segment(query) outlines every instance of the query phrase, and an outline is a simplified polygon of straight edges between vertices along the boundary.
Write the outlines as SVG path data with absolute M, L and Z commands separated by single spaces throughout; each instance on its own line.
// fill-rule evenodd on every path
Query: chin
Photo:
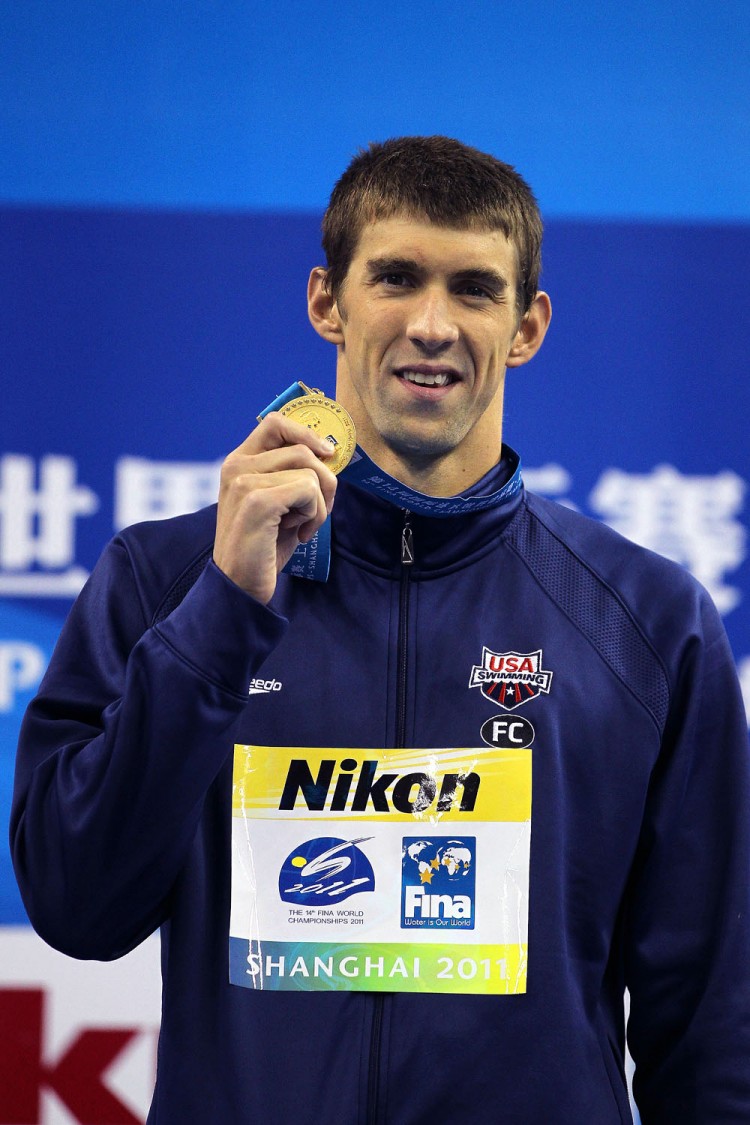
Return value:
M 439 459 L 451 453 L 458 443 L 443 433 L 433 437 L 422 435 L 405 434 L 392 435 L 382 434 L 383 439 L 393 453 L 407 460 Z

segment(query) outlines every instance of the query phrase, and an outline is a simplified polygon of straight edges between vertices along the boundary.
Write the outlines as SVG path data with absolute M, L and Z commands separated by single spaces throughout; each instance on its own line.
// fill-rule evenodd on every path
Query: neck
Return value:
M 380 442 L 375 450 L 368 447 L 369 443 L 362 441 L 360 445 L 380 469 L 411 489 L 429 496 L 438 497 L 451 497 L 460 494 L 477 482 L 499 462 L 501 457 L 500 442 L 495 451 L 482 460 L 481 465 L 473 458 L 464 463 L 456 458 L 455 450 L 445 457 L 421 457 L 408 456 L 384 446 Z

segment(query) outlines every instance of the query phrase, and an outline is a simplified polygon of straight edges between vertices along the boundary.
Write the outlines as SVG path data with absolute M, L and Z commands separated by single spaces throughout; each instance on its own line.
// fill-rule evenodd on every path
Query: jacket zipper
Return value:
M 404 521 L 401 534 L 401 567 L 399 597 L 399 614 L 397 651 L 396 748 L 405 747 L 406 729 L 406 707 L 409 591 L 410 569 L 414 562 L 413 535 L 410 519 L 411 512 L 404 509 Z M 377 992 L 373 999 L 373 1013 L 371 1031 L 370 1060 L 368 1075 L 367 1106 L 367 1125 L 376 1125 L 379 1108 L 379 1086 L 383 1015 L 386 996 Z
M 397 662 L 397 685 L 396 708 L 397 714 L 396 747 L 400 748 L 405 747 L 406 723 L 408 619 L 410 584 L 410 569 L 414 562 L 413 533 L 410 520 L 411 513 L 405 510 L 401 538 L 401 569 L 399 599 L 399 616 Z

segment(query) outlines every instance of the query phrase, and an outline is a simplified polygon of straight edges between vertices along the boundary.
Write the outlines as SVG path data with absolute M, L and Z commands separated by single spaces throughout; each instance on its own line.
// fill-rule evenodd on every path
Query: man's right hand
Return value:
M 336 477 L 321 460 L 331 456 L 334 447 L 312 430 L 277 413 L 269 413 L 242 444 L 227 457 L 222 467 L 214 555 L 215 564 L 234 582 L 262 603 L 267 604 L 274 592 L 278 575 L 299 543 L 310 540 L 332 509 L 336 488 Z

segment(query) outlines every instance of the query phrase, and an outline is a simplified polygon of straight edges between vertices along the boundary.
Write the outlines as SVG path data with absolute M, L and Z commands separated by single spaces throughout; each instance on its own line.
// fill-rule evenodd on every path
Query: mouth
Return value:
M 460 376 L 454 369 L 442 366 L 417 365 L 400 367 L 395 370 L 396 376 L 406 382 L 423 388 L 443 388 L 459 381 Z

